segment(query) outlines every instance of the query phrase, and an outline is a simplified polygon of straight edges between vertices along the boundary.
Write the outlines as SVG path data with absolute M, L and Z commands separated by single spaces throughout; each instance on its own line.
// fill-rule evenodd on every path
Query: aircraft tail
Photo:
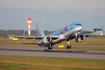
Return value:
M 104 30 L 102 25 L 102 32 L 100 33 L 101 37 L 103 35 L 105 34 L 103 34 Z
M 43 32 L 43 31 L 38 23 L 36 23 L 37 28 L 38 32 L 38 35 L 41 36 L 45 36 Z
M 102 27 L 102 32 L 104 32 L 103 25 Z
M 5 36 L 4 32 L 3 31 L 2 29 L 2 35 Z

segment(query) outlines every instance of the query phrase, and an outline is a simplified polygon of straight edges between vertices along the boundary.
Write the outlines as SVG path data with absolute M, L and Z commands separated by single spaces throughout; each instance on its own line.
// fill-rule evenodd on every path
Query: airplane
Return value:
M 48 47 L 48 51 L 49 50 L 53 49 L 53 45 L 58 44 L 56 43 L 61 43 L 63 41 L 67 41 L 67 45 L 66 48 L 69 49 L 71 48 L 70 40 L 75 39 L 76 42 L 82 42 L 85 38 L 87 36 L 92 35 L 95 33 L 91 34 L 93 33 L 89 34 L 81 34 L 77 33 L 80 32 L 83 28 L 83 27 L 80 22 L 74 22 L 70 24 L 52 33 L 46 36 L 44 35 L 43 31 L 38 23 L 36 23 L 36 24 L 38 31 L 38 35 L 40 36 L 36 37 L 38 36 L 13 36 L 14 38 L 27 39 L 40 39 L 40 41 L 35 43 L 36 42 L 30 43 L 21 43 L 24 44 L 38 44 L 38 46 L 41 46 Z M 102 32 L 101 33 L 105 31 L 103 29 L 102 27 Z M 100 35 L 100 32 L 99 33 Z

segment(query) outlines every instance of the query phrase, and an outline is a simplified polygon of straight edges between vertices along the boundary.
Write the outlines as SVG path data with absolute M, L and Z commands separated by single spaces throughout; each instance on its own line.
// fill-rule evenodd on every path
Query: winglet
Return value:
M 45 36 L 43 32 L 43 31 L 38 23 L 36 23 L 37 28 L 38 32 L 38 35 L 41 36 Z

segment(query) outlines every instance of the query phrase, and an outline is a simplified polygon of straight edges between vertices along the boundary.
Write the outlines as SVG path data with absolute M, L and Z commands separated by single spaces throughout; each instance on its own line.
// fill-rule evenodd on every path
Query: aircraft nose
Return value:
M 84 28 L 82 27 L 83 26 L 79 27 L 79 31 L 80 31 Z

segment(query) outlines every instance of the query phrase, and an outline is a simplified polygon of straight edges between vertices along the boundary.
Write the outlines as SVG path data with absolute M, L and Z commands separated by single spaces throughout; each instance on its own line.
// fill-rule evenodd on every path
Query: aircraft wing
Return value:
M 38 42 L 31 42 L 29 43 L 20 43 L 23 44 L 41 44 Z
M 10 37 L 22 39 L 43 39 L 45 37 L 41 36 L 8 36 Z M 60 36 L 49 36 L 53 39 L 56 39 Z
M 40 36 L 8 36 L 10 37 L 22 39 L 41 39 L 45 37 Z
M 83 34 L 79 33 L 81 34 L 77 34 L 77 36 L 82 35 L 86 37 L 91 36 L 89 35 L 94 35 L 99 34 L 99 35 L 103 33 L 103 31 L 101 32 L 96 32 L 87 34 Z M 71 40 L 75 38 L 76 36 L 74 34 L 72 35 L 67 39 L 71 39 Z
M 98 34 L 99 35 L 103 33 L 104 32 L 93 32 L 95 33 L 83 34 L 85 37 L 91 36 L 89 35 L 94 35 Z

